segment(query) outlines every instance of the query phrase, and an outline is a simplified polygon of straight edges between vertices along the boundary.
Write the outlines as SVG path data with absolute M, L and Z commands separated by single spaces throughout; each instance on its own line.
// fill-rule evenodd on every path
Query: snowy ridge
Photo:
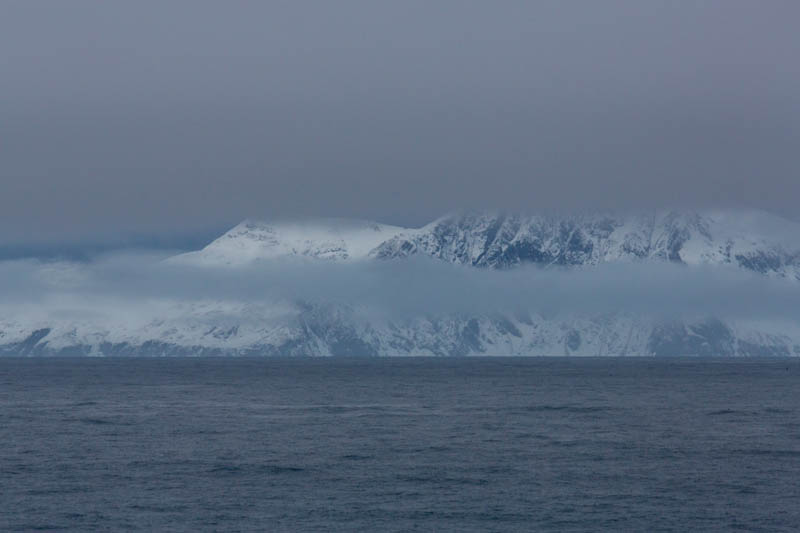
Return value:
M 420 229 L 402 232 L 372 251 L 375 258 L 388 259 L 424 254 L 450 262 L 488 268 L 507 268 L 526 263 L 565 266 L 592 266 L 607 262 L 656 260 L 684 263 L 690 265 L 731 265 L 777 277 L 800 279 L 800 225 L 760 211 L 714 211 L 702 212 L 663 211 L 624 215 L 609 213 L 573 216 L 525 216 L 500 214 L 470 213 L 446 216 Z
M 249 220 L 244 221 L 227 232 L 201 250 L 180 255 L 172 259 L 176 262 L 214 266 L 226 265 L 231 266 L 242 265 L 284 256 L 300 256 L 318 259 L 328 259 L 344 261 L 364 259 L 372 249 L 399 233 L 403 228 L 371 222 L 342 219 L 320 219 L 307 221 L 271 223 Z

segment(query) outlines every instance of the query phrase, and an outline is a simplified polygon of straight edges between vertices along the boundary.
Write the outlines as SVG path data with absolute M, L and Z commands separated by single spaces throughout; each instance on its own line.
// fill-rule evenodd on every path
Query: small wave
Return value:
M 85 418 L 81 419 L 78 421 L 89 424 L 102 425 L 112 425 L 116 424 L 113 421 L 101 419 Z
M 453 450 L 451 447 L 442 445 L 433 445 L 431 446 L 414 448 L 412 451 L 415 453 L 434 452 L 445 452 Z
M 43 531 L 64 530 L 71 529 L 67 526 L 58 525 L 52 524 L 48 524 L 26 524 L 22 526 L 16 530 L 23 531 Z
M 184 505 L 179 504 L 173 505 L 146 505 L 134 504 L 129 507 L 130 509 L 138 511 L 143 511 L 163 513 L 174 512 L 180 512 L 185 511 L 187 507 Z
M 219 465 L 212 467 L 208 472 L 216 474 L 222 473 L 227 474 L 235 474 L 241 472 L 242 468 L 238 466 L 232 465 Z
M 489 480 L 482 478 L 456 477 L 423 476 L 403 475 L 399 475 L 395 477 L 398 481 L 416 483 L 429 483 L 451 485 L 470 485 L 481 486 L 489 484 Z
M 800 450 L 773 450 L 756 448 L 758 449 L 743 449 L 733 450 L 733 453 L 736 453 L 744 455 L 773 457 L 778 458 L 800 458 Z
M 87 490 L 82 487 L 72 487 L 68 486 L 61 488 L 54 488 L 32 489 L 26 491 L 26 494 L 30 496 L 48 496 L 52 495 L 73 494 L 84 492 Z
M 352 454 L 349 454 L 341 456 L 341 459 L 351 461 L 359 461 L 373 459 L 374 457 L 375 456 L 365 455 Z
M 547 404 L 543 405 L 526 406 L 525 410 L 529 412 L 540 412 L 559 411 L 578 414 L 602 412 L 606 411 L 613 410 L 611 407 L 601 406 L 588 406 L 566 405 L 552 405 Z
M 789 414 L 793 411 L 787 409 L 777 408 L 766 408 L 763 410 L 765 413 L 774 414 Z
M 751 415 L 755 413 L 746 411 L 730 409 L 720 409 L 722 410 L 717 410 L 709 412 L 707 416 L 717 416 L 738 415 Z
M 229 464 L 218 464 L 208 470 L 209 473 L 216 474 L 229 474 L 233 475 L 246 474 L 267 474 L 274 475 L 279 474 L 296 473 L 304 471 L 303 468 L 292 466 L 270 465 L 257 465 L 247 464 L 243 465 Z
M 100 418 L 88 417 L 84 417 L 82 418 L 76 418 L 66 419 L 66 421 L 73 422 L 77 422 L 85 424 L 94 425 L 120 425 L 124 426 L 133 425 L 129 422 L 124 422 Z

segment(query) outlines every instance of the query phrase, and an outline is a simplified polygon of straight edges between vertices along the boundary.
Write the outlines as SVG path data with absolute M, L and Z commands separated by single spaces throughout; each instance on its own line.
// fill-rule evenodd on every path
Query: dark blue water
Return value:
M 731 530 L 792 531 L 800 527 L 800 360 L 501 359 L 286 360 L 224 359 L 0 360 L 0 530 L 145 530 L 332 531 Z

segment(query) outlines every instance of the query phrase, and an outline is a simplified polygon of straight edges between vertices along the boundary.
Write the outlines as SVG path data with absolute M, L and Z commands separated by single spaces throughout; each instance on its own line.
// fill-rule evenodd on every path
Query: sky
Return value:
M 677 207 L 757 207 L 800 220 L 800 31 L 800 3 L 793 1 L 539 1 L 261 2 L 155 1 L 117 2 L 4 0 L 0 5 L 0 250 L 56 249 L 76 243 L 99 246 L 126 242 L 190 248 L 243 219 L 318 216 L 354 217 L 418 226 L 452 209 L 485 208 L 521 211 Z

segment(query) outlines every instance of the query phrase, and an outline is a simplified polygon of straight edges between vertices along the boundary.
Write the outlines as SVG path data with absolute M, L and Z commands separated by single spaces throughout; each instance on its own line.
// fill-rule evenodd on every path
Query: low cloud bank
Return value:
M 800 319 L 800 283 L 763 277 L 731 268 L 713 267 L 692 267 L 655 263 L 602 265 L 594 268 L 561 270 L 523 267 L 507 271 L 495 271 L 454 265 L 427 259 L 346 263 L 292 260 L 269 261 L 242 268 L 213 268 L 176 264 L 157 254 L 113 254 L 88 263 L 21 261 L 0 262 L 1 313 L 5 314 L 34 313 L 40 317 L 79 318 L 103 317 L 111 314 L 151 320 L 167 301 L 172 307 L 183 302 L 216 301 L 260 307 L 298 301 L 345 304 L 370 312 L 395 318 L 444 313 L 482 313 L 526 311 L 553 314 L 596 314 L 619 312 L 663 318 L 694 318 L 712 316 L 723 318 Z

